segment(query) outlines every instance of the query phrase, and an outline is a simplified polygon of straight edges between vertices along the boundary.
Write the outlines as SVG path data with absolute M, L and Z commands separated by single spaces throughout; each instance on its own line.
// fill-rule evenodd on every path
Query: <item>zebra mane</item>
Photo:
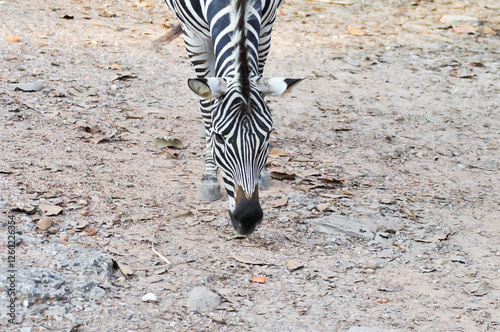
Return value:
M 243 100 L 245 104 L 244 106 L 249 114 L 251 111 L 250 103 L 251 99 L 251 87 L 249 78 L 250 72 L 248 64 L 248 60 L 246 40 L 246 23 L 247 19 L 246 14 L 247 0 L 236 0 L 236 11 L 238 16 L 238 20 L 235 33 L 239 40 L 236 40 L 238 46 L 237 49 L 238 53 L 235 58 L 236 76 L 238 77 L 241 87 L 241 92 Z

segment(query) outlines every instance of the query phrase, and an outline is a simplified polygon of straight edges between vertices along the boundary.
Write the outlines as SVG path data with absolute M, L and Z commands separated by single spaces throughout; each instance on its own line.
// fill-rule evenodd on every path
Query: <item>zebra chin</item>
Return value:
M 257 186 L 254 192 L 249 198 L 245 195 L 242 188 L 238 187 L 236 198 L 236 205 L 234 211 L 229 211 L 231 222 L 236 232 L 241 235 L 250 235 L 262 221 L 263 217 L 263 211 L 259 203 L 258 188 Z

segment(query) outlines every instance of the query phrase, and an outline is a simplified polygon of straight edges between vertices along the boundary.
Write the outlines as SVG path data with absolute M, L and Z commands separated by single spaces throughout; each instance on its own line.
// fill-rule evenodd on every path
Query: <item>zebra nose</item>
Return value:
M 236 206 L 233 212 L 229 212 L 232 224 L 236 232 L 241 235 L 250 235 L 262 221 L 263 217 L 263 211 L 259 203 L 258 190 L 257 186 L 252 196 L 248 197 L 244 194 L 242 188 L 238 187 L 236 198 Z

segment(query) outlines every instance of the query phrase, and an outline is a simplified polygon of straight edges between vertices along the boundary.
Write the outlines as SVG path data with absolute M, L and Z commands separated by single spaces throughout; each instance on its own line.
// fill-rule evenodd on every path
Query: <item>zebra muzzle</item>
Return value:
M 235 211 L 229 212 L 232 224 L 237 233 L 243 235 L 250 235 L 262 221 L 263 217 L 263 211 L 259 202 L 258 188 L 256 185 L 254 192 L 249 196 L 247 196 L 241 186 L 238 186 L 235 199 L 236 203 Z

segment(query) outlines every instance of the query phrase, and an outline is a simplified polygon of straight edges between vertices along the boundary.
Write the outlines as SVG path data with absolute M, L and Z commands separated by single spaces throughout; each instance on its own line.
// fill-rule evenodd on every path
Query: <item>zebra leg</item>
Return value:
M 204 201 L 214 201 L 220 198 L 220 184 L 217 175 L 217 167 L 212 157 L 211 148 L 211 112 L 214 102 L 213 100 L 200 99 L 200 108 L 203 118 L 205 129 L 206 146 L 205 167 L 204 175 L 198 186 L 197 199 Z

